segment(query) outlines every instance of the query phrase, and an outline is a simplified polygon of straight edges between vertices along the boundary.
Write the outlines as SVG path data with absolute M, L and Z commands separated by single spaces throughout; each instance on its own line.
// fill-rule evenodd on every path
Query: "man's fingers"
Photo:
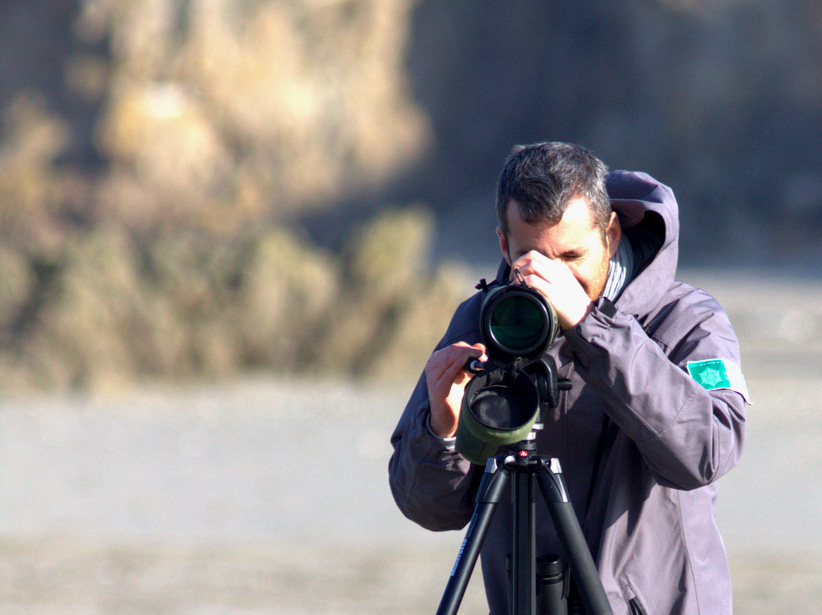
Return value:
M 464 370 L 466 363 L 472 358 L 481 358 L 484 354 L 484 347 L 480 344 L 473 346 L 461 342 L 436 352 L 431 356 L 426 366 L 426 372 L 434 384 L 449 387 L 455 382 L 460 372 Z
M 464 371 L 466 363 L 472 358 L 481 359 L 485 358 L 486 347 L 480 343 L 473 346 L 461 342 L 434 352 L 426 366 L 426 380 L 428 386 L 431 412 L 430 427 L 439 437 L 451 437 L 455 433 L 464 386 L 469 378 L 469 374 Z
M 549 281 L 552 273 L 556 273 L 559 263 L 552 260 L 537 252 L 531 251 L 514 261 L 510 280 L 515 283 L 523 280 L 530 285 L 528 278 L 538 277 L 543 280 Z
M 443 384 L 448 383 L 449 385 L 452 383 L 456 383 L 459 378 L 460 373 L 464 371 L 467 362 L 472 355 L 467 353 L 462 355 L 462 358 L 458 357 L 453 363 L 451 363 L 443 375 L 442 380 Z
M 461 342 L 435 352 L 431 357 L 428 364 L 436 369 L 437 368 L 444 370 L 448 369 L 453 365 L 463 363 L 470 357 L 479 358 L 483 353 L 484 349 L 479 345 L 481 347 L 470 346 Z

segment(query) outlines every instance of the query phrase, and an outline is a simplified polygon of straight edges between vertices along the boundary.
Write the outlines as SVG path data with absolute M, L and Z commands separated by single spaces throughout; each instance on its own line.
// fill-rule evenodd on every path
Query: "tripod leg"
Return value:
M 536 477 L 561 542 L 565 548 L 572 573 L 576 581 L 587 613 L 594 615 L 611 615 L 612 611 L 587 544 L 568 496 L 558 460 L 552 459 L 550 463 L 544 461 Z
M 498 458 L 490 458 L 487 463 L 479 489 L 475 509 L 437 611 L 437 615 L 456 615 L 463 597 L 480 552 L 482 544 L 489 527 L 496 505 L 500 500 L 510 477 L 510 471 L 504 468 Z

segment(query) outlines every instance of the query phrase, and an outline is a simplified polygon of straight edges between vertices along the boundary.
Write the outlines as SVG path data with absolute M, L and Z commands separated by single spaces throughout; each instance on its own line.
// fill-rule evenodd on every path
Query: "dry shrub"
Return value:
M 346 250 L 343 268 L 344 285 L 337 301 L 323 323 L 311 355 L 310 364 L 317 369 L 336 370 L 357 375 L 396 379 L 406 378 L 420 367 L 444 330 L 458 300 L 458 288 L 466 278 L 455 270 L 446 275 L 445 270 L 433 274 L 426 270 L 425 264 L 433 226 L 431 214 L 420 207 L 386 210 L 353 236 Z
M 18 318 L 28 302 L 32 292 L 34 284 L 33 275 L 27 259 L 19 253 L 5 246 L 0 245 L 0 332 L 1 338 L 5 343 L 9 342 L 14 333 Z
M 150 242 L 119 225 L 102 225 L 75 236 L 54 260 L 32 260 L 9 248 L 0 249 L 0 326 L 3 336 L 0 348 L 1 387 L 55 389 L 110 389 L 149 379 L 225 379 L 247 371 L 304 372 L 406 380 L 416 372 L 444 329 L 465 279 L 458 270 L 428 271 L 425 263 L 432 225 L 431 215 L 422 208 L 388 209 L 356 232 L 342 256 L 320 250 L 279 227 L 229 238 L 189 229 L 153 236 Z
M 294 370 L 310 352 L 305 346 L 312 342 L 317 328 L 322 326 L 327 316 L 332 313 L 340 291 L 340 266 L 338 258 L 310 246 L 281 229 L 272 229 L 257 243 L 244 271 L 242 289 L 239 299 L 243 317 L 236 325 L 239 341 L 242 346 L 246 363 L 251 366 Z
M 54 281 L 49 300 L 40 308 L 23 350 L 36 385 L 52 388 L 80 387 L 87 388 L 109 388 L 133 381 L 139 375 L 168 373 L 178 362 L 182 333 L 171 317 L 169 300 L 146 292 L 133 251 L 123 233 L 118 228 L 94 231 L 69 245 Z
M 0 119 L 2 128 L 0 143 L 0 238 L 5 247 L 26 254 L 54 251 L 64 242 L 66 231 L 59 219 L 64 186 L 64 175 L 54 169 L 53 162 L 67 142 L 67 127 L 57 118 L 47 113 L 44 102 L 36 96 L 22 94 L 16 98 Z

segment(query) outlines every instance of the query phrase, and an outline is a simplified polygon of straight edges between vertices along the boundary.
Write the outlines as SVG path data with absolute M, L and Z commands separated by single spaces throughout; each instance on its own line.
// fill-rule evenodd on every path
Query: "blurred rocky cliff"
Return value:
M 43 0 L 0 4 L 0 66 L 2 125 L 0 193 L 0 381 L 7 387 L 101 387 L 148 377 L 212 378 L 229 376 L 248 369 L 289 371 L 311 369 L 358 375 L 391 374 L 389 358 L 407 351 L 417 367 L 439 334 L 413 328 L 442 319 L 443 304 L 453 308 L 444 270 L 425 270 L 434 219 L 421 207 L 386 207 L 333 253 L 319 249 L 288 226 L 295 213 L 325 207 L 342 195 L 385 183 L 420 156 L 429 136 L 425 115 L 411 100 L 403 67 L 410 7 L 406 1 L 331 2 Z
M 471 283 L 441 260 L 444 256 L 484 257 L 493 242 L 492 189 L 501 161 L 513 143 L 552 139 L 582 142 L 615 167 L 647 170 L 675 188 L 682 205 L 684 256 L 798 257 L 813 249 L 822 224 L 822 12 L 815 0 L 638 0 L 611 6 L 603 3 L 526 0 L 489 7 L 463 0 L 6 0 L 0 10 L 0 388 L 109 387 L 146 378 L 215 378 L 252 370 L 329 372 L 365 376 L 405 375 L 419 367 Z

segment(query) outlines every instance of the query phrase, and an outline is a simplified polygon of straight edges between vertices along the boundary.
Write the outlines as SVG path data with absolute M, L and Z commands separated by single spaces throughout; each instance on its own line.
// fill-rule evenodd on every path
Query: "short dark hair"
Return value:
M 605 178 L 609 168 L 584 147 L 560 142 L 547 142 L 514 147 L 505 163 L 498 182 L 496 207 L 500 228 L 506 237 L 508 232 L 506 214 L 508 202 L 513 199 L 519 203 L 523 219 L 530 224 L 543 220 L 555 225 L 559 222 L 570 202 L 579 198 L 585 199 L 591 209 L 595 222 L 604 234 L 610 220 L 611 208 L 605 186 Z

